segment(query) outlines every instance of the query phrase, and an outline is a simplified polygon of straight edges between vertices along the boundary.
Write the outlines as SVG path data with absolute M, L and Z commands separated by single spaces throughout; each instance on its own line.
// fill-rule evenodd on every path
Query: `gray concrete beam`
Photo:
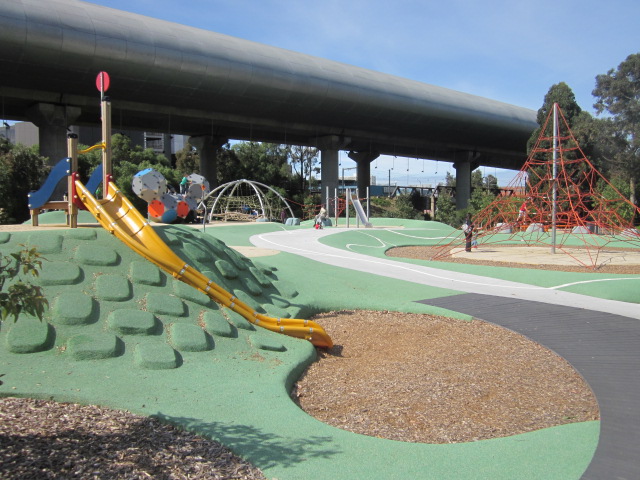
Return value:
M 371 162 L 380 156 L 380 152 L 370 151 L 361 151 L 359 152 L 353 151 L 348 152 L 348 157 L 355 161 L 357 166 L 357 187 L 359 192 L 359 196 L 365 196 L 367 189 L 370 185 L 371 174 L 370 171 L 370 166 Z
M 467 152 L 467 158 L 463 160 L 455 162 L 453 165 L 456 171 L 456 207 L 458 211 L 468 207 L 471 195 L 471 173 L 480 165 L 480 154 L 476 152 Z
M 320 150 L 321 170 L 321 190 L 323 198 L 327 196 L 327 188 L 329 192 L 328 196 L 331 197 L 339 184 L 339 152 L 349 144 L 350 139 L 335 135 L 321 137 L 316 140 L 316 147 Z
M 217 187 L 217 154 L 219 149 L 229 141 L 227 138 L 211 135 L 198 135 L 189 137 L 189 143 L 197 149 L 200 157 L 200 174 L 204 176 L 209 182 L 211 189 Z
M 48 158 L 48 165 L 53 166 L 61 159 L 67 157 L 67 128 L 75 123 L 81 113 L 81 109 L 78 107 L 43 103 L 37 103 L 28 108 L 26 113 L 30 121 L 38 127 L 39 135 L 39 143 L 40 155 Z

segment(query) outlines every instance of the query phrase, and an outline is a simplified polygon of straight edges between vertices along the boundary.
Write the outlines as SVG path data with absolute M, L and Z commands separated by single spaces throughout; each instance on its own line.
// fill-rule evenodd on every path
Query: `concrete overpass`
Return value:
M 322 186 L 332 188 L 338 185 L 338 153 L 344 149 L 357 164 L 360 188 L 369 182 L 371 161 L 381 154 L 454 162 L 459 192 L 469 192 L 470 172 L 479 165 L 517 169 L 525 162 L 525 143 L 536 126 L 535 111 L 423 83 L 207 31 L 74 0 L 47 0 L 46 7 L 38 0 L 3 0 L 0 4 L 0 91 L 3 119 L 32 121 L 39 127 L 41 152 L 55 160 L 66 155 L 66 128 L 71 125 L 94 125 L 100 122 L 98 94 L 95 87 L 95 76 L 102 69 L 110 73 L 114 128 L 130 128 L 190 135 L 201 156 L 201 170 L 211 180 L 215 179 L 217 149 L 230 139 L 261 141 L 318 147 L 321 151 Z M 458 207 L 465 206 L 469 196 L 458 193 Z

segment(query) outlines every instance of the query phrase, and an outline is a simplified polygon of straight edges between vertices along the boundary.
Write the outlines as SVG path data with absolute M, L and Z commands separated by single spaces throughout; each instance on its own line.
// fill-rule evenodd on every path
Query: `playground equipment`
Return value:
M 281 211 L 289 212 L 289 218 L 295 217 L 293 211 L 288 203 L 276 190 L 262 183 L 246 179 L 242 179 L 223 184 L 212 190 L 206 198 L 207 209 L 209 213 L 209 221 L 217 220 L 230 221 L 270 221 L 281 218 Z
M 107 198 L 97 201 L 80 181 L 76 180 L 75 184 L 81 200 L 104 228 L 121 240 L 129 247 L 175 277 L 203 292 L 217 302 L 238 313 L 252 323 L 272 331 L 311 341 L 316 346 L 330 348 L 333 344 L 330 338 L 319 324 L 308 320 L 270 317 L 259 313 L 222 288 L 178 257 L 158 235 L 153 228 L 112 182 L 109 186 Z
M 356 213 L 357 225 L 361 222 L 365 228 L 371 228 L 372 224 L 369 222 L 368 217 L 365 213 L 361 203 L 358 197 L 357 190 L 349 189 L 348 188 L 347 197 L 351 202 L 353 206 Z
M 184 219 L 188 216 L 189 212 L 197 209 L 199 203 L 209 191 L 209 183 L 202 175 L 192 174 L 187 177 L 189 187 L 185 195 L 173 193 L 168 190 L 166 179 L 161 173 L 151 168 L 148 168 L 137 173 L 132 180 L 132 189 L 136 195 L 149 203 L 148 210 L 149 219 L 156 222 L 172 223 L 179 218 Z
M 482 245 L 525 241 L 527 245 L 537 244 L 549 247 L 552 254 L 558 249 L 586 267 L 596 268 L 598 264 L 598 253 L 605 247 L 640 246 L 640 233 L 632 224 L 633 213 L 640 216 L 640 209 L 627 200 L 591 163 L 582 151 L 558 105 L 554 104 L 541 130 L 539 137 L 524 166 L 506 189 L 514 194 L 498 196 L 491 204 L 475 215 L 472 220 L 477 232 L 477 242 Z M 434 260 L 450 255 L 464 244 L 463 234 L 459 233 L 455 238 L 448 238 L 449 242 L 440 246 L 434 256 Z M 575 247 L 586 250 L 588 261 L 581 260 L 575 254 Z
M 62 159 L 53 167 L 40 189 L 29 193 L 28 196 L 28 206 L 30 210 L 33 226 L 38 226 L 39 222 L 38 218 L 40 213 L 44 210 L 62 210 L 67 212 L 67 224 L 75 227 L 75 220 L 77 213 L 74 209 L 73 204 L 73 199 L 69 200 L 69 194 L 65 200 L 52 200 L 55 191 L 60 182 L 65 178 L 69 179 L 73 170 L 74 158 L 71 156 Z M 95 193 L 102 182 L 103 168 L 101 163 L 93 172 L 86 186 L 90 192 Z M 102 148 L 102 143 L 89 148 L 77 153 L 84 153 L 97 148 Z M 69 148 L 70 154 L 73 155 L 72 150 L 76 148 L 77 143 L 73 143 Z M 77 170 L 77 161 L 75 164 Z
M 97 83 L 100 91 L 103 111 L 102 119 L 103 142 L 100 147 L 103 151 L 102 177 L 103 191 L 103 198 L 99 199 L 93 196 L 89 189 L 78 179 L 75 171 L 69 176 L 68 205 L 69 217 L 77 216 L 77 208 L 85 208 L 97 219 L 101 226 L 115 236 L 131 249 L 149 260 L 171 275 L 201 291 L 217 302 L 240 314 L 249 322 L 272 331 L 308 340 L 316 346 L 330 348 L 333 344 L 329 336 L 319 324 L 310 320 L 271 317 L 261 314 L 187 264 L 160 238 L 151 225 L 118 189 L 111 179 L 111 160 L 110 143 L 107 139 L 111 137 L 110 120 L 110 102 L 104 95 L 109 83 L 107 72 L 99 72 Z M 77 135 L 69 135 L 68 148 L 70 152 L 72 170 L 77 167 Z M 68 225 L 73 228 L 77 227 L 77 222 L 71 220 Z

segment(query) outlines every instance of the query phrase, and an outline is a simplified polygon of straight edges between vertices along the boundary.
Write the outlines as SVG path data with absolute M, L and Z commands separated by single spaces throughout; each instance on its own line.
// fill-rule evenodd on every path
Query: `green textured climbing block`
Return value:
M 164 232 L 163 237 L 164 235 L 164 240 L 166 244 L 172 247 L 178 247 L 182 245 L 182 241 L 178 236 L 173 233 L 169 232 Z
M 76 251 L 75 258 L 78 263 L 87 265 L 104 266 L 116 266 L 119 262 L 119 256 L 114 249 L 97 245 L 83 245 L 78 246 Z
M 269 297 L 274 306 L 281 308 L 286 308 L 290 306 L 291 305 L 289 301 L 285 298 L 279 295 L 273 294 L 269 295 Z
M 163 284 L 166 277 L 158 267 L 150 262 L 146 261 L 133 261 L 130 265 L 129 272 L 132 282 L 145 285 L 160 286 Z
M 52 323 L 59 325 L 85 325 L 95 322 L 97 318 L 96 304 L 91 296 L 81 293 L 62 293 L 54 300 L 52 308 Z
M 266 303 L 264 307 L 267 315 L 272 317 L 279 318 L 291 318 L 291 313 L 285 309 L 278 307 L 274 305 L 267 304 Z
M 253 298 L 250 294 L 247 293 L 242 289 L 237 288 L 233 290 L 233 294 L 250 308 L 260 313 L 265 313 L 265 311 L 261 304 Z
M 248 276 L 246 276 L 241 279 L 244 289 L 254 296 L 258 296 L 262 294 L 262 287 L 254 280 Z
M 227 320 L 220 311 L 208 311 L 204 313 L 203 320 L 205 330 L 212 335 L 232 338 L 237 336 L 237 329 L 231 324 Z
M 119 345 L 119 341 L 116 335 L 104 332 L 99 332 L 90 334 L 80 334 L 73 336 L 68 339 L 66 352 L 75 360 L 92 360 L 109 358 L 117 356 L 120 350 Z
M 68 238 L 80 240 L 95 240 L 97 237 L 97 228 L 73 228 L 75 229 L 70 229 L 65 233 Z
M 271 281 L 260 269 L 253 266 L 248 269 L 262 287 L 269 287 L 272 285 Z
M 77 264 L 66 262 L 46 261 L 42 263 L 42 267 L 38 279 L 38 283 L 43 286 L 60 285 L 72 285 L 80 283 L 83 279 L 83 271 Z
M 200 239 L 206 246 L 207 250 L 210 252 L 210 256 L 214 256 L 217 257 L 221 256 L 227 247 L 219 240 L 213 237 L 206 235 L 200 236 Z
M 286 298 L 294 298 L 299 295 L 299 293 L 292 284 L 286 281 L 278 281 L 275 286 L 282 296 Z
M 250 322 L 241 315 L 234 311 L 229 309 L 225 309 L 224 313 L 228 316 L 229 322 L 237 328 L 252 331 L 256 329 L 251 322 Z
M 161 323 L 151 312 L 139 310 L 127 309 L 119 309 L 110 313 L 107 320 L 107 325 L 110 330 L 121 335 L 152 335 L 159 332 L 161 328 Z
M 213 349 L 213 342 L 199 325 L 177 323 L 170 325 L 168 333 L 171 345 L 178 351 L 199 352 Z
M 11 234 L 7 232 L 0 232 L 0 244 L 6 243 L 9 242 L 10 238 L 11 238 Z
M 52 234 L 48 232 L 39 232 L 28 236 L 28 245 L 37 249 L 39 253 L 44 255 L 49 254 L 55 254 L 60 253 L 62 249 L 63 239 L 62 235 Z
M 122 302 L 128 300 L 133 296 L 132 287 L 128 279 L 119 275 L 101 275 L 96 278 L 95 285 L 96 297 L 102 300 Z
M 147 310 L 156 314 L 175 316 L 184 316 L 188 313 L 185 305 L 180 298 L 172 295 L 168 295 L 161 293 L 150 292 L 145 296 Z
M 151 344 L 137 344 L 134 351 L 134 361 L 136 365 L 142 368 L 154 370 L 173 369 L 179 367 L 179 358 L 174 349 L 166 343 L 155 343 Z
M 205 306 L 210 306 L 213 302 L 209 296 L 193 287 L 181 281 L 173 279 L 173 290 L 175 295 L 185 300 L 191 301 L 200 305 Z
M 219 259 L 214 262 L 216 267 L 219 271 L 222 276 L 228 279 L 234 279 L 238 277 L 239 273 L 237 268 L 228 261 L 221 259 Z
M 228 248 L 227 247 L 226 252 L 228 257 L 236 268 L 240 270 L 247 270 L 248 266 L 247 262 L 247 258 L 245 257 L 235 250 Z
M 53 330 L 49 324 L 36 318 L 20 316 L 17 322 L 11 324 L 6 339 L 7 349 L 13 353 L 31 353 L 43 351 L 51 348 L 53 341 Z
M 251 335 L 249 338 L 251 345 L 258 349 L 269 351 L 279 352 L 283 352 L 287 350 L 285 346 L 280 342 L 274 339 L 272 339 Z

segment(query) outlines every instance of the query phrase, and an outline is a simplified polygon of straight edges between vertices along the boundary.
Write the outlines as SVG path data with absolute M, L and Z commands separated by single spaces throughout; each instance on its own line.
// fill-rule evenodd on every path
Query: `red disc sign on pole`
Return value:
M 108 73 L 104 71 L 101 71 L 97 76 L 96 80 L 96 84 L 97 88 L 102 94 L 107 91 L 110 85 L 110 79 Z

